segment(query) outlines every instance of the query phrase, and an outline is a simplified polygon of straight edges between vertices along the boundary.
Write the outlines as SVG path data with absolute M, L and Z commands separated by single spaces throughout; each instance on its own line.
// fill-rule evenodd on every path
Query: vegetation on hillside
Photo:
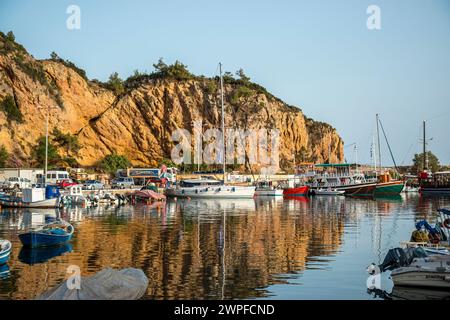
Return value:
M 88 78 L 85 71 L 77 66 L 72 62 L 69 60 L 65 60 L 61 58 L 53 51 L 50 56 L 50 60 L 56 62 L 58 62 L 73 70 L 78 74 L 86 81 L 88 81 Z
M 5 146 L 4 145 L 0 145 L 0 168 L 2 168 L 6 167 L 6 164 L 9 158 L 9 154 Z
M 433 172 L 439 171 L 441 167 L 439 161 L 439 160 L 436 155 L 435 155 L 430 151 L 429 151 L 425 154 L 427 154 L 428 165 L 428 169 L 432 171 Z M 423 170 L 423 166 L 424 160 L 423 153 L 419 153 L 421 154 L 415 154 L 413 160 L 413 165 L 411 168 L 411 173 L 417 174 L 418 173 Z
M 8 95 L 0 103 L 0 111 L 4 112 L 6 116 L 8 121 L 16 121 L 20 123 L 24 122 L 23 121 L 23 116 L 13 97 L 14 96 Z
M 131 164 L 127 157 L 125 156 L 114 153 L 104 157 L 99 163 L 99 167 L 104 171 L 107 173 L 112 174 L 110 175 L 115 174 L 118 169 L 125 169 L 131 165 Z

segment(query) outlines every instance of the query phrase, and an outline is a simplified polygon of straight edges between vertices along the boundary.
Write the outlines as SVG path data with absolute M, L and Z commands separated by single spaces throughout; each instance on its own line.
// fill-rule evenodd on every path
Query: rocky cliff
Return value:
M 181 128 L 193 132 L 192 122 L 201 118 L 205 128 L 220 128 L 221 115 L 218 79 L 195 76 L 182 77 L 171 74 L 136 75 L 122 84 L 119 91 L 101 82 L 88 80 L 82 71 L 72 64 L 59 58 L 36 60 L 19 44 L 4 34 L 0 34 L 0 142 L 16 157 L 20 157 L 24 162 L 32 164 L 32 151 L 39 137 L 45 134 L 45 115 L 50 111 L 49 124 L 50 132 L 55 127 L 63 132 L 75 135 L 81 148 L 75 152 L 67 151 L 81 166 L 93 166 L 106 155 L 113 153 L 126 155 L 134 166 L 155 166 L 163 159 L 169 159 L 174 144 L 171 137 L 173 131 Z M 285 168 L 291 166 L 295 154 L 297 161 L 338 162 L 343 161 L 343 142 L 334 128 L 327 124 L 308 119 L 300 109 L 286 104 L 269 93 L 263 88 L 244 79 L 235 79 L 228 74 L 225 78 L 225 126 L 240 129 L 277 128 L 280 132 L 280 165 Z

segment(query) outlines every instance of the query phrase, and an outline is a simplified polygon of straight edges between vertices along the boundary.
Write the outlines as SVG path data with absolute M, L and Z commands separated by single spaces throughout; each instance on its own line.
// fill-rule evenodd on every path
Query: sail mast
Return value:
M 377 139 L 378 159 L 378 165 L 380 169 L 380 173 L 381 171 L 382 166 L 381 161 L 381 150 L 380 143 L 379 126 L 379 114 L 376 114 L 376 123 Z
M 426 123 L 424 119 L 423 124 L 423 171 L 426 171 L 428 168 L 427 160 L 426 147 Z
M 48 130 L 49 114 L 49 110 L 47 110 L 46 119 L 46 124 L 45 129 L 46 127 L 45 147 L 45 161 L 44 180 L 44 187 L 46 187 L 47 183 L 47 179 L 48 161 Z
M 222 128 L 222 140 L 223 160 L 223 180 L 225 184 L 226 182 L 226 160 L 225 139 L 225 131 L 224 110 L 224 101 L 223 84 L 222 69 L 222 65 L 220 62 L 219 65 L 220 78 L 221 98 L 221 108 Z

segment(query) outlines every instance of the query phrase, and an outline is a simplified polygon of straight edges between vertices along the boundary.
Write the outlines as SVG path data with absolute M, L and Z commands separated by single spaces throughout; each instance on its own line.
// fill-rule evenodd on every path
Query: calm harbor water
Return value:
M 7 266 L 0 267 L 0 299 L 32 299 L 68 278 L 66 271 L 69 265 L 78 265 L 83 275 L 91 275 L 106 267 L 121 268 L 133 267 L 143 269 L 150 281 L 145 299 L 381 299 L 367 292 L 366 284 L 367 276 L 366 267 L 372 262 L 380 263 L 389 249 L 410 238 L 416 220 L 426 218 L 433 223 L 436 209 L 450 206 L 450 198 L 423 198 L 416 194 L 389 198 L 365 199 L 338 197 L 321 197 L 285 199 L 264 198 L 248 200 L 181 200 L 151 205 L 125 206 L 106 206 L 95 208 L 67 208 L 58 213 L 75 226 L 74 238 L 69 245 L 50 249 L 27 250 L 22 247 L 18 238 L 19 233 L 38 226 L 46 217 L 57 216 L 55 210 L 0 210 L 0 237 L 12 241 L 13 251 Z M 393 285 L 387 274 L 382 276 L 382 289 L 391 294 Z

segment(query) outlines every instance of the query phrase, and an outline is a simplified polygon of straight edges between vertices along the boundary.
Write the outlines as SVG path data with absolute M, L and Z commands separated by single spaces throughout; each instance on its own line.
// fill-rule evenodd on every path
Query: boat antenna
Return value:
M 222 135 L 222 140 L 223 160 L 223 177 L 224 185 L 226 182 L 226 160 L 225 139 L 225 130 L 224 109 L 224 99 L 223 86 L 222 67 L 222 63 L 219 63 L 220 82 L 221 96 L 221 105 Z
M 386 142 L 392 159 L 394 164 L 395 169 L 398 173 L 398 168 L 394 157 L 389 143 L 383 126 L 380 119 L 378 119 L 380 125 Z
M 381 150 L 380 143 L 379 126 L 379 114 L 376 114 L 376 126 L 377 138 L 378 158 L 378 164 L 381 172 L 382 165 L 381 160 Z
M 46 132 L 45 141 L 45 161 L 44 180 L 44 189 L 47 185 L 47 181 L 46 176 L 47 178 L 48 164 L 48 132 L 49 114 L 49 108 L 48 106 L 46 117 L 46 123 L 45 128 Z

